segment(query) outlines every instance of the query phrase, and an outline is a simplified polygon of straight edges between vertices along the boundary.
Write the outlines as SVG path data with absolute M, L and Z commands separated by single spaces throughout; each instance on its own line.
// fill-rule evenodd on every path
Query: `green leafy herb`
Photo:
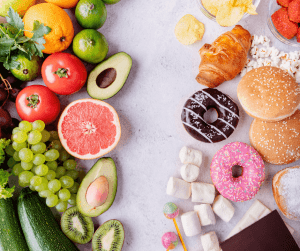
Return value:
M 18 54 L 22 54 L 26 56 L 30 61 L 33 55 L 35 55 L 40 57 L 44 57 L 42 51 L 44 48 L 45 40 L 43 36 L 49 34 L 51 30 L 51 28 L 42 24 L 38 21 L 34 21 L 32 33 L 33 33 L 33 37 L 29 38 L 24 35 L 24 24 L 17 12 L 16 12 L 10 7 L 8 12 L 8 16 L 6 17 L 7 23 L 3 24 L 0 24 L 0 61 L 7 70 L 13 69 L 19 67 L 20 63 L 16 61 L 16 57 Z
M 13 191 L 14 193 L 15 186 L 11 187 L 13 188 L 8 188 L 7 186 L 8 180 L 11 175 L 10 173 L 1 169 L 0 170 L 0 199 L 5 198 L 3 199 L 9 198 L 13 196 Z
M 8 140 L 4 138 L 1 138 L 0 141 L 0 166 L 3 162 L 4 164 L 5 158 L 5 148 L 9 145 L 11 141 L 8 138 Z

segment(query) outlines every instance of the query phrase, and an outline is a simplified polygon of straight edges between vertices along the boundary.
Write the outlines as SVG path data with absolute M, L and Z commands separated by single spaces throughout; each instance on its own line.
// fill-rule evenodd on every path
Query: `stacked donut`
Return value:
M 238 98 L 242 106 L 248 115 L 255 118 L 250 127 L 249 135 L 251 144 L 259 153 L 265 161 L 274 164 L 288 164 L 300 159 L 300 112 L 298 108 L 300 104 L 300 88 L 293 77 L 286 72 L 279 68 L 268 66 L 253 69 L 245 75 L 240 82 L 237 89 Z

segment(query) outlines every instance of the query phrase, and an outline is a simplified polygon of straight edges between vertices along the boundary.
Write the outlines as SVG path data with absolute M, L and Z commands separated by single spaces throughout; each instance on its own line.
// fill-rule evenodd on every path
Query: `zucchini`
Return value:
M 11 198 L 3 199 L 3 197 L 0 201 L 0 251 L 29 251 L 28 247 L 25 240 L 17 215 L 16 211 L 13 204 L 13 199 Z
M 80 251 L 64 234 L 61 230 L 52 213 L 50 209 L 40 197 L 37 192 L 33 192 L 27 187 L 22 190 L 18 199 L 18 213 L 22 229 L 24 233 L 26 241 L 28 245 L 30 251 Z

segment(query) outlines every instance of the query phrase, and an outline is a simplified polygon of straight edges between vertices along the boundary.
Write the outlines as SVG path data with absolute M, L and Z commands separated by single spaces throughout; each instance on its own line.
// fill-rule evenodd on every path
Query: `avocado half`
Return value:
M 93 98 L 103 100 L 107 99 L 115 95 L 122 88 L 126 81 L 131 69 L 132 63 L 132 59 L 126 52 L 120 52 L 110 57 L 106 60 L 102 62 L 98 65 L 95 68 L 90 74 L 88 78 L 87 85 L 87 91 L 89 95 Z
M 84 215 L 91 217 L 96 217 L 100 215 L 106 211 L 110 208 L 114 201 L 117 190 L 117 172 L 115 164 L 112 158 L 102 158 L 97 161 L 83 179 L 78 191 L 76 201 L 77 206 L 79 211 Z M 86 193 L 88 188 L 90 184 L 100 176 L 105 176 L 107 180 L 109 185 L 109 189 L 107 198 L 104 204 L 98 207 L 94 208 L 87 203 L 86 197 Z

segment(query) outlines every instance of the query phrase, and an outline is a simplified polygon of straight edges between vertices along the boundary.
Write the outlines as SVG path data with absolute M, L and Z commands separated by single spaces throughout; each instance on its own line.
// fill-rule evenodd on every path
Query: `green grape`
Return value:
M 18 176 L 21 172 L 25 171 L 24 170 L 21 165 L 21 163 L 18 163 L 14 165 L 12 171 L 13 175 Z
M 45 176 L 48 172 L 48 166 L 44 164 L 40 164 L 42 165 L 38 165 L 35 170 L 35 173 L 39 176 Z
M 63 176 L 58 180 L 61 182 L 61 186 L 64 188 L 69 188 L 73 186 L 74 185 L 74 181 L 71 177 L 67 176 Z
M 50 133 L 48 131 L 44 130 L 42 132 L 41 130 L 42 137 L 41 142 L 47 142 L 48 141 L 50 137 Z
M 36 130 L 41 132 L 42 131 L 43 131 L 45 127 L 45 123 L 41 120 L 37 120 L 33 122 L 32 123 L 32 130 Z
M 60 190 L 61 186 L 61 182 L 57 179 L 55 179 L 50 181 L 49 180 L 48 186 L 49 190 L 53 192 L 54 193 L 55 193 Z
M 21 121 L 19 124 L 19 128 L 23 131 L 27 132 L 31 131 L 32 127 L 31 123 L 27 121 Z
M 18 127 L 16 127 L 12 130 L 12 134 L 16 134 L 18 132 L 22 130 Z
M 10 156 L 14 156 L 13 155 L 15 151 L 14 147 L 13 149 L 13 144 L 16 142 L 13 142 L 12 145 L 8 145 L 5 149 L 6 154 Z
M 44 154 L 46 158 L 46 161 L 53 161 L 57 159 L 58 159 L 59 155 L 59 152 L 55 149 L 51 149 L 46 152 Z
M 51 142 L 52 140 L 56 140 L 59 139 L 58 132 L 56 131 L 51 131 L 49 132 L 50 134 L 50 138 Z
M 15 151 L 19 151 L 24 148 L 27 148 L 27 143 L 26 142 L 20 143 L 14 142 L 13 141 L 12 146 Z
M 65 175 L 70 177 L 75 180 L 79 177 L 79 172 L 76 170 L 68 170 L 65 174 Z
M 34 164 L 31 170 L 34 174 L 36 174 L 36 170 L 37 166 L 35 165 Z
M 60 178 L 65 175 L 66 171 L 66 170 L 63 166 L 59 166 L 56 170 L 56 177 L 59 178 Z
M 60 141 L 58 140 L 53 140 L 50 144 L 51 148 L 54 149 L 58 150 L 59 152 L 62 148 L 62 145 Z
M 33 163 L 31 162 L 23 162 L 22 160 L 21 164 L 22 168 L 27 171 L 32 169 L 33 165 Z
M 77 162 L 75 160 L 69 159 L 65 161 L 64 160 L 63 166 L 68 170 L 74 170 L 76 168 L 77 164 Z
M 67 154 L 67 151 L 63 149 L 64 150 L 61 150 L 59 154 L 61 154 L 59 156 L 59 160 L 62 161 L 66 161 L 70 156 L 68 152 Z
M 32 152 L 36 154 L 40 153 L 44 153 L 46 150 L 46 144 L 42 142 L 40 142 L 36 144 L 31 146 L 31 148 Z
M 20 160 L 24 162 L 28 162 L 32 161 L 33 157 L 33 153 L 30 149 L 26 148 L 24 148 L 19 151 L 19 156 Z
M 18 184 L 19 182 L 19 186 L 24 187 L 30 186 L 29 185 L 29 183 L 22 183 L 19 179 Z
M 53 207 L 57 205 L 58 203 L 58 196 L 54 194 L 49 196 L 46 198 L 46 203 L 48 207 Z
M 39 154 L 34 155 L 33 159 L 33 163 L 36 165 L 40 165 L 44 163 L 45 161 L 45 156 L 43 154 L 39 153 Z
M 67 189 L 72 193 L 75 194 L 77 193 L 79 188 L 79 184 L 76 182 L 74 182 L 73 186 Z
M 44 190 L 40 192 L 39 191 L 39 196 L 45 198 L 49 197 L 51 195 L 55 195 L 49 190 Z
M 68 201 L 69 204 L 72 205 L 76 205 L 76 195 L 75 194 L 71 194 L 71 196 L 69 200 Z
M 35 186 L 36 191 L 40 192 L 44 190 L 47 190 L 48 189 L 48 185 L 44 183 L 39 184 L 41 185 Z
M 34 144 L 32 145 L 39 143 L 41 141 L 42 137 L 42 136 L 41 132 L 40 132 L 36 130 L 33 130 L 35 131 L 31 131 L 28 135 L 28 139 L 27 140 L 29 144 Z
M 58 193 L 58 196 L 61 201 L 66 201 L 70 199 L 71 195 L 70 191 L 69 190 L 64 188 L 65 189 L 61 189 Z
M 12 135 L 13 142 L 14 141 L 18 143 L 22 143 L 26 141 L 27 140 L 27 136 L 26 132 L 19 130 L 21 131 L 19 131 Z
M 15 153 L 14 151 L 13 158 L 14 160 L 18 162 L 21 161 L 19 157 L 19 153 L 17 150 Z
M 41 177 L 42 179 L 42 183 L 44 183 L 48 185 L 48 179 L 45 177 Z
M 9 168 L 14 168 L 12 167 L 18 163 L 12 158 L 14 157 L 10 157 L 7 162 L 7 164 Z
M 65 212 L 67 208 L 68 204 L 66 201 L 59 201 L 59 202 L 56 206 L 57 211 L 60 212 Z
M 34 175 L 32 172 L 28 171 L 24 171 L 20 173 L 19 176 L 19 182 L 24 183 L 30 183 L 31 178 L 35 176 Z
M 50 161 L 45 164 L 48 166 L 49 170 L 51 170 L 56 171 L 58 166 L 57 162 L 55 161 Z
M 30 185 L 35 186 L 33 187 L 38 186 L 41 184 L 42 184 L 42 178 L 39 176 L 33 176 L 30 181 Z
M 51 180 L 55 179 L 56 175 L 55 171 L 51 170 L 49 170 L 47 176 L 46 174 L 46 178 L 49 180 Z
M 29 188 L 33 191 L 36 191 L 34 186 L 30 185 L 29 184 Z

